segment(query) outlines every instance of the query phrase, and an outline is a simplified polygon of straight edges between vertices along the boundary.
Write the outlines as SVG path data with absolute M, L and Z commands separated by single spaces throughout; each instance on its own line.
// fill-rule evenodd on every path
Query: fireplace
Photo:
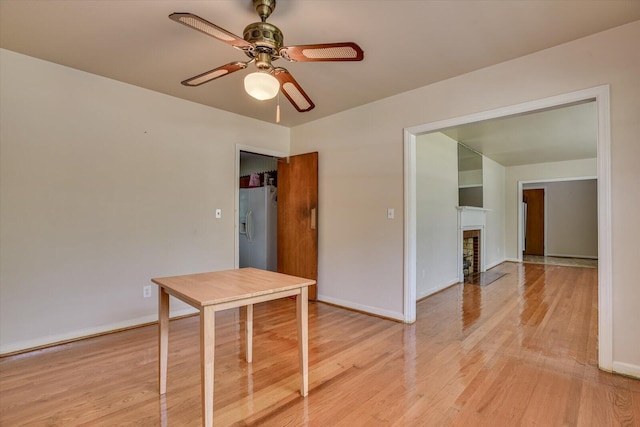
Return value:
M 463 275 L 468 276 L 475 273 L 481 272 L 480 263 L 481 256 L 480 251 L 480 230 L 463 230 L 463 249 L 462 253 L 463 261 Z
M 463 206 L 455 207 L 458 211 L 458 280 L 463 283 L 466 277 L 485 272 L 485 265 L 484 261 L 485 253 L 485 245 L 486 233 L 485 235 L 487 209 Z

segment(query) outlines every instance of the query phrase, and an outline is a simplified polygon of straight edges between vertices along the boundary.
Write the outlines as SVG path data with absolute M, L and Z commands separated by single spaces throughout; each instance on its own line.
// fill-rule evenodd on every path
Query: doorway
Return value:
M 271 164 L 279 159 L 287 157 L 287 153 L 274 151 L 257 147 L 241 145 L 236 145 L 236 161 L 235 198 L 235 254 L 234 267 L 237 268 L 247 266 L 247 259 L 244 253 L 241 263 L 240 257 L 241 239 L 244 239 L 242 247 L 243 252 L 247 252 L 248 250 L 245 244 L 249 237 L 247 234 L 247 209 L 244 202 L 241 204 L 241 187 L 250 188 L 258 188 L 261 186 L 255 181 L 261 179 L 264 184 L 264 175 L 267 171 L 267 179 L 266 184 L 269 185 L 269 171 L 260 169 L 271 169 Z M 250 183 L 252 172 L 259 176 L 254 178 L 254 182 Z M 255 233 L 255 222 L 253 232 Z M 254 250 L 260 252 L 259 248 Z M 277 257 L 277 248 L 275 248 L 276 254 Z M 273 183 L 277 183 L 274 178 Z M 251 228 L 249 232 L 251 235 Z
M 239 242 L 239 268 L 252 267 L 264 270 L 277 271 L 277 237 L 278 210 L 277 205 L 278 188 L 277 181 L 278 157 L 259 154 L 241 150 L 239 168 L 238 236 Z
M 610 155 L 610 108 L 609 85 L 596 87 L 474 114 L 408 128 L 404 129 L 404 154 L 405 160 L 404 183 L 405 207 L 404 306 L 404 322 L 413 323 L 416 318 L 416 168 L 416 136 L 426 133 L 434 132 L 466 124 L 538 111 L 590 101 L 595 101 L 597 112 L 597 142 L 598 210 L 598 253 L 599 257 L 598 282 L 598 360 L 600 369 L 611 371 L 613 362 L 613 326 L 611 260 L 611 178 Z M 519 212 L 522 209 L 520 200 Z
M 598 208 L 597 204 L 598 180 L 597 176 L 586 176 L 580 177 L 518 181 L 518 193 L 522 195 L 522 208 L 518 213 L 518 234 L 522 246 L 520 250 L 522 255 L 518 261 L 560 265 L 597 267 L 598 263 Z M 527 208 L 536 210 L 525 203 L 525 197 L 529 197 L 532 190 L 544 191 L 544 208 L 542 213 L 544 224 L 544 251 L 542 255 L 537 254 L 527 249 L 526 233 L 529 225 Z
M 236 145 L 235 226 L 235 268 L 251 266 L 258 268 L 274 270 L 281 273 L 317 280 L 318 252 L 318 152 L 295 155 L 285 154 L 250 146 Z M 247 206 L 248 201 L 244 199 L 249 189 L 258 189 L 257 193 L 262 193 L 261 200 L 266 204 L 276 205 L 275 235 L 269 242 L 276 248 L 271 250 L 264 265 L 246 265 L 245 258 L 247 238 L 257 236 L 257 219 Z M 309 300 L 317 299 L 317 285 L 309 286 Z M 248 165 L 253 162 L 259 165 L 258 170 L 254 167 L 245 169 L 241 168 L 243 158 Z

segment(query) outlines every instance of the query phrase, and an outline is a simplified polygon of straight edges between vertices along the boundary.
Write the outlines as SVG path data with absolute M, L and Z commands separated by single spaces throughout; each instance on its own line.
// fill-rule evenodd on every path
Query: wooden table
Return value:
M 215 325 L 215 312 L 222 310 L 246 306 L 246 357 L 249 364 L 252 359 L 253 304 L 296 295 L 296 303 L 299 355 L 301 396 L 306 396 L 308 392 L 308 286 L 315 284 L 313 280 L 252 268 L 240 269 L 152 279 L 159 287 L 159 390 L 161 395 L 166 393 L 167 377 L 169 308 L 169 294 L 200 310 L 201 383 L 203 426 L 213 426 Z

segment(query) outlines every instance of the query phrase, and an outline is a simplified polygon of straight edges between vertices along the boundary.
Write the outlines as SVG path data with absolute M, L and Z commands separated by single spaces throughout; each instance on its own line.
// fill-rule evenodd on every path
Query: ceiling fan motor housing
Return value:
M 283 35 L 280 29 L 274 25 L 264 22 L 255 22 L 257 23 L 250 24 L 245 28 L 243 34 L 244 40 L 257 46 L 263 46 L 278 50 L 283 46 Z
M 256 59 L 256 66 L 260 69 L 265 69 L 270 68 L 270 60 L 276 60 L 279 56 L 279 51 L 283 44 L 283 35 L 279 28 L 274 25 L 264 22 L 257 22 L 247 26 L 243 32 L 244 40 L 253 44 L 255 48 L 244 52 L 249 56 Z

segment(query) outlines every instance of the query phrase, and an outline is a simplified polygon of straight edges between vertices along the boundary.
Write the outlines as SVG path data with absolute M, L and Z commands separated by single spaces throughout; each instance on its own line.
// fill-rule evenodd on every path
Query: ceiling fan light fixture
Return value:
M 249 74 L 245 77 L 244 82 L 245 91 L 251 96 L 259 100 L 266 100 L 274 98 L 277 95 L 280 88 L 280 83 L 275 77 L 270 74 L 263 72 L 256 72 Z

